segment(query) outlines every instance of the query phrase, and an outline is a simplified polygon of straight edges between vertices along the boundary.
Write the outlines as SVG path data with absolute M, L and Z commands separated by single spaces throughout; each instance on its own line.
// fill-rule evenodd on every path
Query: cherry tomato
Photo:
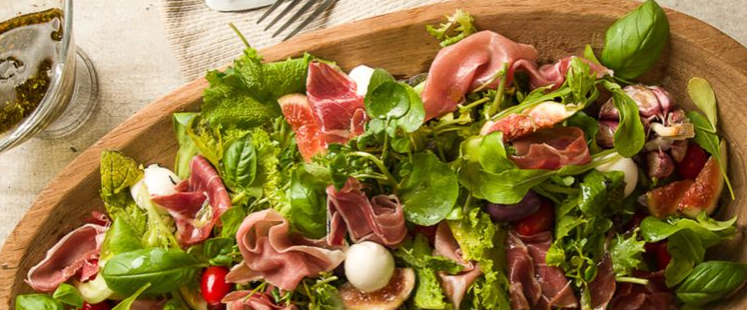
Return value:
M 660 270 L 666 269 L 666 268 L 671 260 L 671 256 L 668 251 L 667 246 L 667 241 L 661 241 L 654 243 L 646 243 L 645 246 L 646 254 L 650 257 L 654 257 L 656 262 L 657 268 Z
M 229 270 L 226 267 L 212 266 L 205 270 L 202 276 L 201 286 L 202 296 L 208 304 L 218 304 L 224 296 L 228 294 L 231 288 L 230 284 L 226 283 L 225 279 Z
M 694 143 L 689 143 L 687 148 L 686 153 L 681 162 L 679 162 L 677 166 L 679 175 L 687 179 L 695 179 L 706 163 L 709 157 L 708 153 L 704 151 L 701 147 Z
M 430 245 L 433 245 L 435 241 L 435 237 L 437 228 L 437 225 L 429 226 L 425 226 L 415 225 L 414 229 L 414 233 L 417 234 L 422 234 L 428 241 Z
M 541 201 L 540 208 L 536 212 L 514 223 L 516 231 L 522 235 L 527 236 L 536 234 L 550 229 L 554 222 L 554 208 L 551 202 L 544 199 Z
M 84 302 L 83 307 L 79 309 L 84 310 L 110 310 L 111 306 L 105 301 L 95 304 L 90 304 L 86 302 Z

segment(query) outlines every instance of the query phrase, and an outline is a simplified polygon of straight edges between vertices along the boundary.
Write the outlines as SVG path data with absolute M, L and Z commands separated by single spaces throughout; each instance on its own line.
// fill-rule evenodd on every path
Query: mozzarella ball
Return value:
M 364 97 L 367 93 L 368 88 L 374 69 L 364 65 L 359 65 L 350 71 L 349 76 L 357 85 L 357 89 L 356 91 L 357 95 Z
M 149 198 L 151 195 L 162 196 L 170 195 L 176 193 L 175 185 L 182 180 L 172 171 L 154 164 L 147 167 L 143 170 L 144 175 L 143 178 L 133 185 L 130 189 L 131 194 L 139 206 L 143 207 L 143 203 L 142 199 Z M 141 193 L 141 191 L 145 191 L 148 193 Z
M 638 178 L 638 167 L 632 159 L 628 158 L 621 157 L 620 159 L 601 165 L 595 168 L 599 171 L 603 172 L 620 171 L 624 173 L 624 180 L 626 184 L 624 194 L 627 198 L 634 190 L 637 184 Z
M 393 274 L 395 267 L 393 256 L 385 247 L 375 242 L 365 241 L 351 246 L 346 253 L 346 259 L 344 263 L 344 268 L 345 274 L 349 282 L 355 287 L 361 291 L 367 293 L 373 292 L 383 288 L 389 283 Z

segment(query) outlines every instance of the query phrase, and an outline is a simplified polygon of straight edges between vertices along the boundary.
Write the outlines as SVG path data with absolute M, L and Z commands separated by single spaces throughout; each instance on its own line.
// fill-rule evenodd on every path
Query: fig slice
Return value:
M 339 293 L 342 301 L 346 309 L 353 310 L 394 310 L 400 307 L 406 301 L 413 289 L 415 281 L 414 271 L 409 268 L 396 268 L 388 285 L 377 291 L 369 293 L 365 293 L 359 290 L 349 283 L 343 284 L 339 289 Z
M 679 203 L 678 208 L 679 212 L 688 217 L 695 218 L 704 210 L 709 216 L 715 209 L 724 187 L 725 180 L 720 170 L 718 162 L 714 156 L 711 156 L 697 176 L 694 182 L 687 191 Z M 720 145 L 720 154 L 723 161 L 726 162 L 728 156 L 725 143 L 723 141 Z
M 653 189 L 640 197 L 640 201 L 649 211 L 651 215 L 657 218 L 662 219 L 677 212 L 679 204 L 694 181 L 689 179 L 673 182 L 664 186 Z

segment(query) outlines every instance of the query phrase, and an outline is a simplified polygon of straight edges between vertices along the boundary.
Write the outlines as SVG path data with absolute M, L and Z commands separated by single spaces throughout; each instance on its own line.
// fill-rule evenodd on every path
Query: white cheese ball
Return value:
M 357 89 L 356 91 L 357 95 L 364 97 L 367 93 L 368 88 L 374 69 L 364 65 L 359 65 L 350 71 L 349 76 L 357 85 Z
M 140 207 L 142 208 L 144 203 L 143 199 L 148 198 L 152 195 L 163 196 L 174 194 L 176 193 L 175 185 L 182 180 L 172 171 L 154 164 L 147 167 L 143 170 L 144 175 L 143 178 L 133 185 L 130 189 L 130 193 Z M 141 193 L 141 191 L 147 191 L 147 193 Z
M 375 242 L 365 241 L 351 246 L 346 253 L 346 259 L 344 263 L 345 274 L 349 282 L 355 287 L 361 291 L 367 293 L 373 292 L 381 289 L 387 285 L 391 279 L 395 268 L 394 259 L 390 252 L 383 246 Z
M 601 165 L 595 168 L 599 171 L 603 172 L 620 171 L 624 173 L 624 180 L 626 184 L 624 194 L 627 198 L 634 190 L 637 184 L 638 178 L 638 167 L 632 159 L 628 158 L 621 157 L 620 159 Z

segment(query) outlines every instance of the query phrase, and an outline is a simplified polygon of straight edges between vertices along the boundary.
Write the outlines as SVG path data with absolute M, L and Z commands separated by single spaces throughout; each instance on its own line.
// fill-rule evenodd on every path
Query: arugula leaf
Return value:
M 130 310 L 135 301 L 145 290 L 149 288 L 151 284 L 150 283 L 146 283 L 136 291 L 129 297 L 123 300 L 116 306 L 111 310 Z
M 244 135 L 243 137 L 235 140 L 228 145 L 224 153 L 221 166 L 222 170 L 221 176 L 226 185 L 232 192 L 237 193 L 246 192 L 256 177 L 257 169 L 257 153 L 255 148 L 249 135 Z
M 615 71 L 615 76 L 624 79 L 634 79 L 648 71 L 659 59 L 669 36 L 669 25 L 666 15 L 660 6 L 654 0 L 648 0 L 635 9 L 616 21 L 605 33 L 605 45 L 601 57 L 602 64 Z
M 100 275 L 104 277 L 108 287 L 117 293 L 125 295 L 135 294 L 145 286 L 149 286 L 143 293 L 147 295 L 157 295 L 171 292 L 175 288 L 192 281 L 197 271 L 202 265 L 187 253 L 179 249 L 150 248 L 137 250 L 116 255 L 106 263 Z
M 645 141 L 645 132 L 642 124 L 640 120 L 639 111 L 635 101 L 626 94 L 618 84 L 604 80 L 603 84 L 612 94 L 613 102 L 620 115 L 620 121 L 617 129 L 614 134 L 614 142 L 615 150 L 624 157 L 631 157 L 637 154 L 643 148 Z
M 687 87 L 688 95 L 695 104 L 706 116 L 709 122 L 713 128 L 716 128 L 718 118 L 717 103 L 715 94 L 709 82 L 702 78 L 694 77 L 689 80 Z
M 397 193 L 403 204 L 405 216 L 407 220 L 418 225 L 429 226 L 436 224 L 445 218 L 451 211 L 459 194 L 459 187 L 457 177 L 448 165 L 440 161 L 436 155 L 429 152 L 413 154 L 412 161 L 413 168 L 408 177 L 398 189 Z
M 646 242 L 642 240 L 637 240 L 638 234 L 638 230 L 635 230 L 630 236 L 626 237 L 619 234 L 615 236 L 610 245 L 609 250 L 613 265 L 613 269 L 617 277 L 624 277 L 632 274 L 632 270 L 638 269 L 642 261 L 642 255 L 645 251 L 644 245 L 645 247 Z
M 493 174 L 486 171 L 480 171 L 479 175 L 474 177 L 479 181 L 472 193 L 474 197 L 487 200 L 493 203 L 504 204 L 511 204 L 518 203 L 526 194 L 530 189 L 542 183 L 554 175 L 555 171 L 543 170 L 510 169 L 512 170 L 506 170 L 497 174 Z
M 137 162 L 117 151 L 109 150 L 104 150 L 101 155 L 100 165 L 101 183 L 101 196 L 108 214 L 114 219 L 121 217 L 131 226 L 136 234 L 141 235 L 145 232 L 147 219 L 145 212 L 138 208 L 128 191 L 129 187 L 136 183 L 143 175 Z
M 716 115 L 714 114 L 708 117 L 714 117 L 713 123 L 712 123 L 699 113 L 695 111 L 690 111 L 686 114 L 695 127 L 695 135 L 694 139 L 697 144 L 711 155 L 717 160 L 719 168 L 723 176 L 732 199 L 735 199 L 735 194 L 726 170 L 727 164 L 727 157 L 726 142 L 718 137 L 715 122 Z M 702 103 L 703 105 L 707 105 L 706 103 Z M 697 99 L 694 97 L 693 101 Z
M 186 179 L 190 173 L 190 164 L 193 157 L 199 152 L 197 147 L 191 138 L 187 133 L 187 129 L 192 119 L 196 117 L 199 114 L 195 112 L 180 112 L 173 114 L 173 125 L 177 140 L 179 144 L 179 149 L 177 150 L 175 162 L 175 173 L 182 179 Z
M 710 302 L 718 300 L 730 295 L 734 291 L 742 286 L 747 278 L 747 265 L 740 263 L 721 261 L 708 261 L 697 265 L 693 271 L 676 291 L 677 297 L 687 305 L 692 306 L 702 306 Z
M 566 121 L 567 126 L 580 127 L 584 132 L 584 134 L 591 153 L 595 153 L 599 151 L 601 147 L 597 146 L 596 137 L 599 130 L 599 125 L 596 119 L 587 115 L 585 112 L 579 111 L 569 118 Z
M 683 230 L 676 233 L 668 238 L 667 249 L 672 258 L 670 263 L 665 270 L 666 284 L 669 287 L 673 287 L 685 279 L 692 270 L 695 265 L 703 261 L 705 254 L 705 249 L 699 237 L 692 230 Z
M 82 297 L 79 291 L 75 287 L 71 285 L 66 283 L 62 283 L 54 292 L 52 296 L 53 298 L 62 303 L 75 307 L 76 309 L 82 307 L 84 302 Z
M 24 295 L 17 295 L 15 303 L 15 310 L 63 310 L 64 308 L 62 303 L 48 295 L 44 294 L 28 294 Z
M 683 218 L 670 218 L 665 221 L 660 220 L 654 217 L 646 217 L 641 223 L 641 236 L 648 242 L 652 243 L 661 241 L 682 230 L 691 230 L 701 239 L 706 247 L 716 246 L 723 241 L 728 239 L 735 235 L 736 231 L 735 225 L 736 217 L 726 221 L 718 221 L 711 219 L 703 212 L 695 220 Z
M 426 26 L 427 31 L 437 39 L 442 47 L 446 47 L 455 43 L 478 31 L 473 24 L 474 20 L 468 12 L 457 9 L 454 14 L 450 16 L 446 16 L 447 20 L 445 23 L 441 23 L 438 28 L 431 25 Z M 453 36 L 449 34 L 451 32 L 456 33 Z
M 299 165 L 293 172 L 290 184 L 289 192 L 291 208 L 289 219 L 293 224 L 303 235 L 314 239 L 323 238 L 327 233 L 327 220 L 326 188 L 330 177 L 320 179 L 306 170 L 304 165 Z
M 597 58 L 591 45 L 586 44 L 583 55 L 584 58 L 596 64 L 601 65 L 600 61 Z
M 564 84 L 571 90 L 570 98 L 571 102 L 579 105 L 579 111 L 595 101 L 599 95 L 599 91 L 596 86 L 597 74 L 596 72 L 592 71 L 590 65 L 578 57 L 572 57 L 570 62 L 568 71 L 566 74 L 566 79 Z
M 344 308 L 337 289 L 338 288 L 331 283 L 338 280 L 336 276 L 326 273 L 322 273 L 320 278 L 312 280 L 313 279 L 306 279 L 302 282 L 305 290 L 305 292 L 309 299 L 308 310 L 339 310 Z

